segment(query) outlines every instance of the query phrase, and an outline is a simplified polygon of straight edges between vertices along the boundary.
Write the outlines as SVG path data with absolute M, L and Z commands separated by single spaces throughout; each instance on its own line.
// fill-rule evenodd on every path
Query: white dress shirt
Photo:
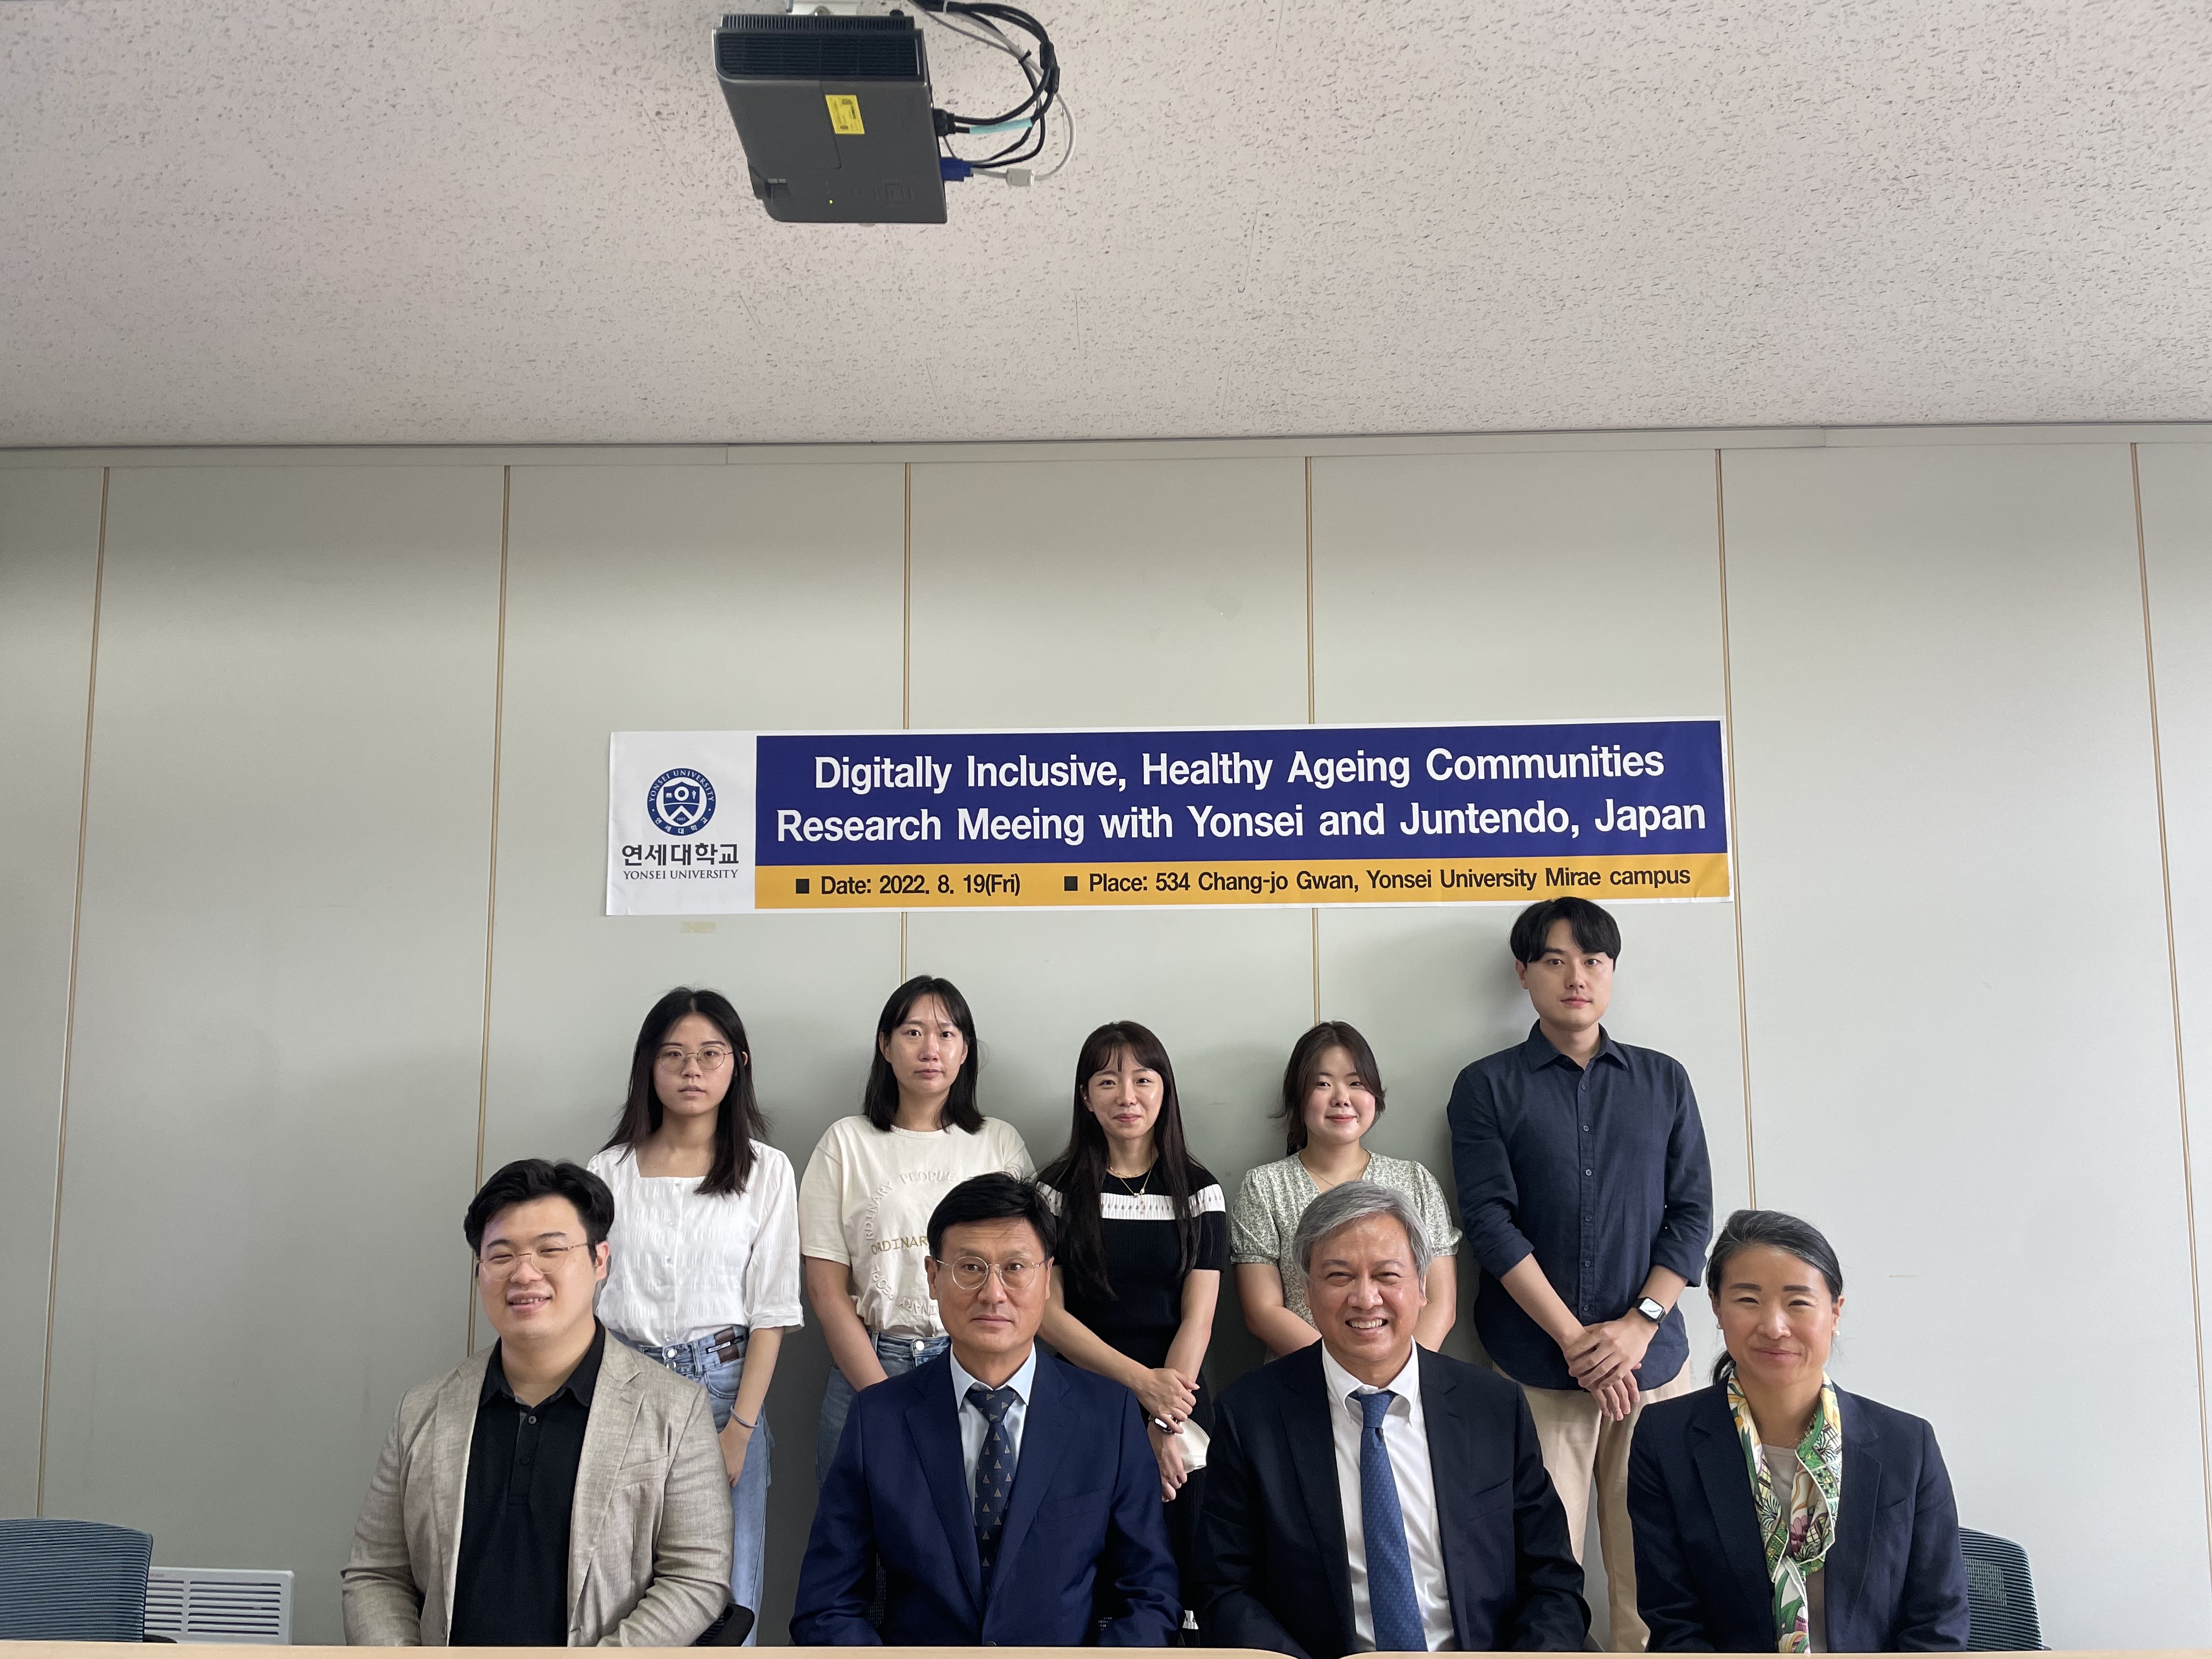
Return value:
M 1385 1413 L 1382 1434 L 1395 1482 L 1416 1595 L 1427 1646 L 1431 1650 L 1452 1650 L 1456 1645 L 1442 1547 L 1435 1485 L 1420 1392 L 1418 1350 L 1387 1387 L 1395 1396 Z M 1355 1636 L 1361 1651 L 1374 1650 L 1374 1626 L 1365 1560 L 1360 1450 L 1365 1413 L 1358 1396 L 1376 1391 L 1340 1366 L 1323 1344 L 1322 1362 L 1331 1407 L 1330 1421 L 1349 1564 Z
M 972 1512 L 976 1468 L 989 1427 L 989 1419 L 966 1397 L 970 1386 L 989 1387 L 967 1372 L 950 1351 L 947 1354 L 958 1417 L 965 1486 Z M 1018 1467 L 1027 1404 L 1034 1382 L 1037 1359 L 1034 1341 L 1025 1361 L 1005 1386 L 1012 1388 L 1016 1395 L 1003 1420 Z
M 632 1151 L 619 1147 L 601 1151 L 586 1166 L 607 1182 L 615 1201 L 608 1278 L 599 1296 L 598 1316 L 611 1330 L 649 1347 L 690 1341 L 731 1326 L 741 1329 L 798 1327 L 803 1323 L 796 1188 L 790 1160 L 779 1149 L 755 1141 L 753 1166 L 740 1194 L 701 1196 L 698 1177 L 647 1177 L 639 1173 Z

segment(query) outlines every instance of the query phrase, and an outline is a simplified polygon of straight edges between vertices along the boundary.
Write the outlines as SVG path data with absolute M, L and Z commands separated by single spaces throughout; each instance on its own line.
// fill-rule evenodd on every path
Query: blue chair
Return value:
M 1962 1528 L 1959 1534 L 1968 1583 L 1970 1610 L 1970 1650 L 1979 1651 L 2021 1651 L 2043 1650 L 2039 1616 L 2027 1557 L 2021 1546 L 2013 1540 Z
M 0 1519 L 0 1639 L 142 1642 L 145 1639 L 145 1613 L 153 1541 L 149 1534 L 94 1522 L 46 1518 Z

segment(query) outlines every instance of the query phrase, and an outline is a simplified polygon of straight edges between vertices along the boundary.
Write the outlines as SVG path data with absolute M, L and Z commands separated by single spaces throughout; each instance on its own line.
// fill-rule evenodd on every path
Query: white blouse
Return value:
M 600 1293 L 598 1315 L 609 1328 L 645 1346 L 692 1340 L 732 1326 L 744 1330 L 802 1325 L 796 1186 L 790 1160 L 775 1147 L 755 1141 L 753 1166 L 741 1193 L 701 1198 L 699 1176 L 642 1176 L 630 1149 L 605 1149 L 590 1158 L 588 1168 L 608 1183 L 616 1201 L 608 1278 Z

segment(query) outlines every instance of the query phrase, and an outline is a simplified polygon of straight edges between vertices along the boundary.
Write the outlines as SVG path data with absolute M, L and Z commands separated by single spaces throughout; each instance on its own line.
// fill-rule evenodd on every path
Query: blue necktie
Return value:
M 987 1593 L 1000 1539 L 1006 1504 L 1016 1472 L 1016 1458 L 1005 1417 L 1018 1397 L 1011 1385 L 993 1389 L 975 1382 L 967 1389 L 966 1401 L 987 1419 L 988 1427 L 975 1470 L 974 1517 L 978 1553 Z
M 1384 1418 L 1395 1395 L 1387 1389 L 1356 1395 L 1364 1413 L 1360 1459 L 1362 1520 L 1367 1580 L 1376 1648 L 1384 1652 L 1426 1650 L 1427 1644 L 1416 1596 L 1398 1492 L 1382 1431 Z

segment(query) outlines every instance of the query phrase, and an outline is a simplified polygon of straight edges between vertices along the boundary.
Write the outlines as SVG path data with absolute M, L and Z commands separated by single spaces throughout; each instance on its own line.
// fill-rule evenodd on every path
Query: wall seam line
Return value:
M 2204 1492 L 2208 1573 L 2212 1573 L 2212 1418 L 2208 1418 L 2206 1376 L 2203 1355 L 2203 1320 L 2197 1243 L 2181 1000 L 2172 890 L 2153 627 L 2138 445 L 2130 444 L 2130 462 L 2144 635 L 2147 686 L 2173 1034 L 2186 1227 L 2191 1287 L 2192 1324 L 2199 1411 L 2200 1472 Z
M 502 468 L 501 516 L 495 654 L 493 747 L 487 876 L 487 913 L 480 1045 L 479 1093 L 473 1192 L 483 1188 L 487 1133 L 489 1051 L 491 1029 L 503 735 L 504 660 L 507 615 L 512 467 Z M 473 1352 L 478 1302 L 471 1268 L 466 1346 L 463 1358 Z
M 912 462 L 903 463 L 902 635 L 902 730 L 911 730 L 911 600 Z M 908 947 L 910 910 L 900 911 L 899 982 L 902 985 L 908 977 Z
M 1313 499 L 1313 456 L 1304 457 L 1305 622 L 1307 699 L 1307 723 L 1316 724 L 1316 690 L 1315 574 Z M 1322 1020 L 1320 906 L 1310 907 L 1313 1023 L 1317 1026 Z
M 1730 830 L 1731 904 L 1735 934 L 1740 1051 L 1747 1162 L 1747 1203 L 1756 1208 L 1756 1170 L 1747 1012 L 1747 990 L 1741 885 L 1741 818 L 1737 803 L 1733 702 L 1732 646 L 1726 544 L 1723 450 L 1714 449 L 1717 550 L 1720 592 L 1723 681 L 1723 721 L 1727 755 L 1726 781 Z
M 58 1112 L 56 1168 L 54 1180 L 34 1514 L 45 1516 L 48 1443 L 58 1280 L 58 1264 L 68 1126 L 73 1072 L 74 1034 L 88 843 L 88 814 L 106 537 L 112 468 L 102 467 L 80 796 L 80 820 L 67 988 L 65 996 L 64 1055 Z

